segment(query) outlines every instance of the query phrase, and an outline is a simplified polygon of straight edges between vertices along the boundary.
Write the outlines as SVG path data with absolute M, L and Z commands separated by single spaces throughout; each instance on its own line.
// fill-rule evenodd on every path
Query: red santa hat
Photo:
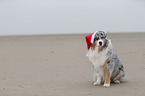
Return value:
M 96 32 L 91 33 L 93 34 L 88 35 L 84 38 L 86 38 L 87 49 L 89 50 L 94 41 L 95 36 Z

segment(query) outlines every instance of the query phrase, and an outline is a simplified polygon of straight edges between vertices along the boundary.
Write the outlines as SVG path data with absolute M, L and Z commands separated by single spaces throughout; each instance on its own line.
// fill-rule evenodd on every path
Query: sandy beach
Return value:
M 145 96 L 145 78 L 144 73 L 145 75 L 145 33 L 117 33 L 112 34 L 108 34 L 108 38 L 110 38 L 117 53 L 119 58 L 123 64 L 128 78 L 128 82 L 119 84 L 111 84 L 111 88 L 105 88 L 101 85 L 102 86 L 93 86 L 93 68 L 90 62 L 86 56 L 86 48 L 85 37 L 87 34 L 63 35 L 51 35 L 29 36 L 10 36 L 0 37 L 0 96 Z

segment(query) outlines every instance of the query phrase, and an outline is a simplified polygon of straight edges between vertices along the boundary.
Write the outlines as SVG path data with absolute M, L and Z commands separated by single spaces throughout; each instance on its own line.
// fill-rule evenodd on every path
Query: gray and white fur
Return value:
M 126 79 L 126 75 L 124 70 L 124 68 L 121 62 L 120 62 L 120 60 L 119 60 L 115 51 L 112 45 L 111 40 L 109 40 L 107 39 L 107 36 L 105 32 L 102 31 L 101 32 L 96 32 L 95 34 L 96 34 L 97 37 L 99 38 L 96 40 L 96 38 L 95 37 L 93 38 L 94 40 L 93 42 L 98 41 L 100 42 L 100 40 L 102 40 L 100 44 L 102 44 L 103 46 L 102 46 L 102 48 L 100 52 L 98 52 L 98 49 L 100 45 L 99 45 L 99 43 L 97 42 L 97 44 L 95 46 L 94 43 L 92 44 L 91 48 L 88 50 L 88 57 L 91 62 L 93 64 L 93 67 L 94 67 L 95 71 L 94 73 L 96 73 L 94 74 L 94 85 L 100 85 L 100 83 L 103 81 L 104 71 L 103 71 L 104 69 L 102 67 L 107 59 L 108 59 L 107 64 L 105 66 L 106 69 L 105 70 L 107 70 L 111 74 L 110 82 L 114 82 L 116 79 L 117 81 L 119 80 L 119 82 L 126 82 L 128 80 Z M 110 86 L 110 84 L 107 85 L 104 84 L 105 87 L 109 87 Z M 103 45 L 103 42 L 102 42 L 103 40 L 102 39 L 104 39 L 105 41 L 104 45 Z M 103 38 L 100 37 L 100 34 L 104 34 L 102 35 L 103 36 Z M 94 47 L 96 48 L 94 49 Z

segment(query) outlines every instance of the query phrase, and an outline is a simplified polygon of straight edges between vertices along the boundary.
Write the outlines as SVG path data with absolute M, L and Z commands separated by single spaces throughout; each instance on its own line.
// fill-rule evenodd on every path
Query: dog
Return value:
M 127 80 L 123 65 L 122 64 L 120 60 L 119 60 L 115 51 L 112 45 L 111 40 L 107 38 L 107 33 L 104 31 L 97 31 L 92 34 L 91 35 L 89 44 L 86 45 L 89 45 L 88 48 L 87 54 L 89 59 L 91 62 L 95 70 L 94 73 L 94 81 L 93 85 L 99 85 L 103 83 L 104 83 L 103 86 L 106 87 L 110 87 L 110 83 L 114 83 L 118 84 L 122 82 L 126 82 Z M 87 40 L 87 35 L 86 37 L 86 42 Z

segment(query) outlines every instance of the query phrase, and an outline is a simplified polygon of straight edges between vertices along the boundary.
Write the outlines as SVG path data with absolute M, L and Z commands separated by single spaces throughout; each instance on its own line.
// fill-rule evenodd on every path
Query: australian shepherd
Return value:
M 107 39 L 107 35 L 105 31 L 98 31 L 94 32 L 91 36 L 91 40 L 90 38 L 91 45 L 89 49 L 88 50 L 88 57 L 91 62 L 92 63 L 95 70 L 94 73 L 94 83 L 92 84 L 96 85 L 105 84 L 102 86 L 106 87 L 110 87 L 110 84 L 111 82 L 119 84 L 121 82 L 125 82 L 127 81 L 123 65 L 122 64 L 118 58 L 116 53 L 114 49 L 113 48 L 111 41 L 112 40 Z

